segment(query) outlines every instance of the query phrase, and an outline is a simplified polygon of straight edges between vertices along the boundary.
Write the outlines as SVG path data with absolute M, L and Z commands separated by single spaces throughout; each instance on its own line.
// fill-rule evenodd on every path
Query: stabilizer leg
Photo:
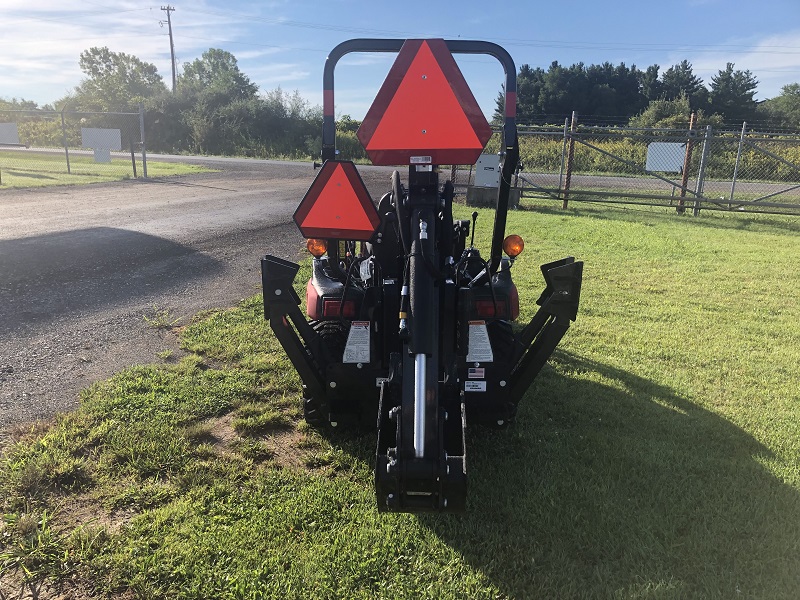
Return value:
M 510 382 L 510 402 L 515 408 L 522 396 L 531 384 L 568 330 L 571 321 L 576 319 L 580 297 L 583 264 L 570 257 L 555 262 L 542 265 L 541 269 L 546 283 L 545 289 L 537 302 L 540 308 L 525 328 L 519 333 L 515 363 Z
M 265 317 L 301 378 L 306 398 L 311 397 L 320 401 L 326 397 L 323 372 L 330 361 L 329 352 L 323 341 L 306 320 L 299 307 L 300 299 L 294 289 L 292 284 L 300 265 L 267 254 L 261 261 L 263 294 Z

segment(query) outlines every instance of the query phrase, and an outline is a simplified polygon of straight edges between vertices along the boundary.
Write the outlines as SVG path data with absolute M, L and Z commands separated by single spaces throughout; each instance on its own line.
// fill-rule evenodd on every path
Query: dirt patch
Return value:
M 307 460 L 311 454 L 306 434 L 298 430 L 295 426 L 271 428 L 268 433 L 244 438 L 238 434 L 234 428 L 233 423 L 237 415 L 233 412 L 207 422 L 208 430 L 207 441 L 212 444 L 216 451 L 221 453 L 237 451 L 236 444 L 244 439 L 261 442 L 270 455 L 269 464 L 282 468 L 289 468 L 308 469 Z
M 0 600 L 81 600 L 92 596 L 90 592 L 76 581 L 66 580 L 56 585 L 48 581 L 25 582 L 21 571 L 11 574 L 5 574 L 0 582 Z
M 0 452 L 4 451 L 9 447 L 22 441 L 38 439 L 44 435 L 52 426 L 52 422 L 44 421 L 35 421 L 31 423 L 17 423 L 0 429 Z
M 230 447 L 231 444 L 239 438 L 232 424 L 235 416 L 232 412 L 219 418 L 211 420 L 209 424 L 210 428 L 209 435 L 214 446 L 218 450 L 224 450 Z
M 292 429 L 276 431 L 265 438 L 265 442 L 268 447 L 273 453 L 273 462 L 278 465 L 284 468 L 306 468 L 306 460 L 309 456 L 308 450 L 304 449 L 303 445 L 307 440 L 307 436 L 303 433 L 294 428 Z
M 82 527 L 97 529 L 103 529 L 110 534 L 116 534 L 136 513 L 130 510 L 116 511 L 112 513 L 107 512 L 97 500 L 89 496 L 82 495 L 73 497 L 67 496 L 57 502 L 54 517 L 54 529 L 63 534 L 68 534 Z

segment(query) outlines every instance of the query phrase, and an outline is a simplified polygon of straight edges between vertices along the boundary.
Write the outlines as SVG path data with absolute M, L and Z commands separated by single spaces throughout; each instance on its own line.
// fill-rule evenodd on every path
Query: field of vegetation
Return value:
M 203 314 L 178 331 L 185 354 L 160 353 L 151 366 L 133 367 L 84 391 L 80 409 L 48 423 L 18 427 L 0 456 L 0 579 L 7 590 L 27 584 L 115 598 L 797 598 L 800 594 L 800 272 L 799 223 L 791 218 L 731 214 L 681 218 L 671 211 L 581 207 L 567 211 L 523 210 L 509 215 L 508 231 L 523 235 L 527 248 L 514 266 L 525 318 L 531 318 L 542 284 L 537 265 L 572 254 L 586 262 L 579 318 L 524 399 L 517 422 L 506 431 L 469 430 L 469 503 L 463 516 L 377 514 L 372 484 L 373 433 L 312 430 L 301 418 L 299 381 L 265 322 L 258 296 L 234 308 Z M 482 210 L 478 230 L 486 246 L 491 215 Z M 296 283 L 300 291 L 309 272 L 306 265 Z
M 91 154 L 70 154 L 69 173 L 64 153 L 31 152 L 26 150 L 13 151 L 3 150 L 0 154 L 0 189 L 38 187 L 57 185 L 74 185 L 132 179 L 134 175 L 133 165 L 128 155 L 115 155 L 110 163 L 97 163 Z M 148 177 L 158 177 L 172 175 L 181 175 L 210 171 L 206 167 L 192 164 L 172 162 L 147 161 Z M 140 156 L 136 156 L 136 176 L 141 177 L 143 173 L 143 167 Z

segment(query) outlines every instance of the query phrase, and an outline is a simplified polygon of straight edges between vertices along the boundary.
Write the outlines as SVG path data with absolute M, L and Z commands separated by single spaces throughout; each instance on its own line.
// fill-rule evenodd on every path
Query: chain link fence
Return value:
M 520 128 L 520 166 L 512 184 L 521 194 L 523 204 L 556 199 L 564 208 L 572 201 L 636 204 L 673 207 L 680 212 L 690 210 L 696 215 L 702 210 L 753 211 L 786 214 L 800 214 L 800 134 L 762 132 L 749 129 L 746 123 L 738 130 L 640 129 L 617 127 L 580 126 L 567 120 L 563 125 Z M 459 178 L 461 191 L 476 186 L 475 169 L 471 168 Z M 500 135 L 495 133 L 484 152 L 495 153 L 500 151 Z
M 0 110 L 0 187 L 34 186 L 54 180 L 76 184 L 147 176 L 146 151 L 144 140 L 144 112 L 128 113 L 119 112 L 111 113 L 63 112 L 40 110 Z

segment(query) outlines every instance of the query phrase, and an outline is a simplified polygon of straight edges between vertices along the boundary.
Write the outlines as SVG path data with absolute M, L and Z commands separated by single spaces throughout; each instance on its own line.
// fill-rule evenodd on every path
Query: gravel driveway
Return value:
M 178 349 L 174 335 L 147 323 L 144 318 L 162 310 L 184 322 L 199 310 L 229 306 L 260 290 L 259 259 L 265 252 L 296 260 L 304 244 L 290 217 L 316 174 L 309 163 L 237 160 L 203 161 L 220 172 L 146 181 L 142 180 L 85 186 L 0 191 L 0 426 L 29 422 L 76 408 L 80 389 L 127 366 L 157 362 L 159 352 Z M 384 169 L 359 169 L 375 200 L 388 189 L 389 173 Z

